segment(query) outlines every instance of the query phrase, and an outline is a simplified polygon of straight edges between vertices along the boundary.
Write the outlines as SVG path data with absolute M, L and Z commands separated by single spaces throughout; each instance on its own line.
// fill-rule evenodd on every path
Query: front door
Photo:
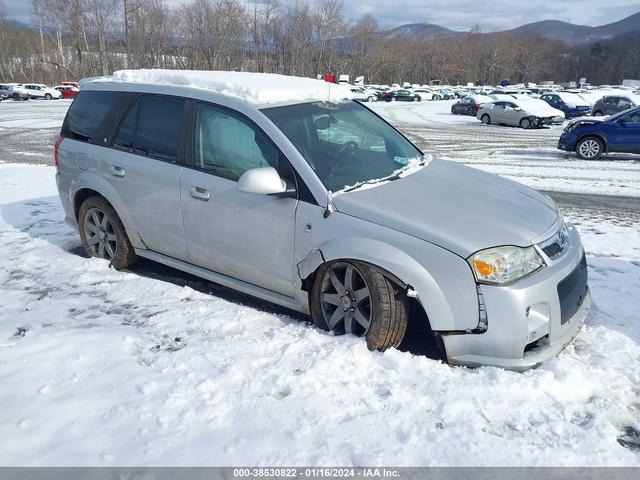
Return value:
M 246 117 L 224 108 L 206 103 L 197 103 L 195 112 L 191 167 L 182 172 L 180 183 L 183 218 L 187 237 L 187 246 L 191 262 L 197 265 L 281 294 L 293 296 L 294 260 L 294 230 L 297 199 L 240 192 L 237 188 L 237 181 L 244 172 L 253 168 L 272 166 L 278 170 L 282 178 L 295 182 L 291 166 L 265 134 Z
M 635 110 L 611 124 L 609 146 L 610 150 L 619 152 L 634 153 L 640 153 L 640 110 Z

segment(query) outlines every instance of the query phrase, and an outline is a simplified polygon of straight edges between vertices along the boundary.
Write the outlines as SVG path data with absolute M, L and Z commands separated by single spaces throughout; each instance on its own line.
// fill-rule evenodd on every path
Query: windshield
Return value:
M 335 192 L 365 183 L 372 183 L 376 180 L 391 177 L 407 166 L 422 160 L 422 153 L 387 123 L 361 104 L 352 101 L 336 104 L 319 102 L 298 104 L 261 110 L 288 138 L 313 169 L 326 188 L 331 192 Z

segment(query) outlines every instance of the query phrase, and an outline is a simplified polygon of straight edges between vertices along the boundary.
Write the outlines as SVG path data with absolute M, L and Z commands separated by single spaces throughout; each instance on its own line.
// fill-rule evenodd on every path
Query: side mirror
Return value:
M 262 195 L 289 196 L 295 192 L 294 188 L 288 185 L 286 181 L 281 178 L 276 170 L 272 167 L 262 167 L 248 170 L 244 172 L 238 181 L 237 186 L 238 190 L 245 193 L 250 193 Z

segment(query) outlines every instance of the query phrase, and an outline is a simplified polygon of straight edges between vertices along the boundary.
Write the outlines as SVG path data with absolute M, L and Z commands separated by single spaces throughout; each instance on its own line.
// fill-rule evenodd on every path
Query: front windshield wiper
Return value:
M 423 156 L 421 160 L 415 163 L 410 162 L 405 165 L 388 176 L 375 179 L 368 180 L 360 182 L 348 187 L 341 190 L 341 192 L 350 192 L 355 190 L 365 185 L 372 185 L 384 182 L 396 180 L 402 177 L 405 172 L 408 168 L 420 167 L 425 165 L 431 159 Z

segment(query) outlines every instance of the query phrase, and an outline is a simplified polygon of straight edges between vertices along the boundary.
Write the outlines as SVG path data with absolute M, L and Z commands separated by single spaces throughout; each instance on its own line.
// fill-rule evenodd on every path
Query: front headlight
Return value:
M 533 246 L 524 248 L 515 246 L 502 246 L 483 250 L 471 256 L 469 260 L 478 281 L 483 283 L 498 284 L 505 284 L 513 282 L 528 275 L 542 267 L 545 263 Z

